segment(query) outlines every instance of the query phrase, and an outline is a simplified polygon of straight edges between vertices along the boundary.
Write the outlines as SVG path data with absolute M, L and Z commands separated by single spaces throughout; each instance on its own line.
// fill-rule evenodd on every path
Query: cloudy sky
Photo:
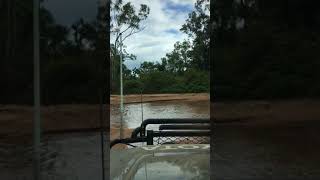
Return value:
M 189 13 L 193 10 L 194 4 L 196 0 L 131 0 L 130 2 L 138 8 L 140 7 L 140 4 L 147 4 L 150 8 L 150 13 L 148 18 L 144 23 L 146 27 L 142 32 L 133 35 L 124 42 L 127 47 L 127 52 L 137 55 L 137 60 L 133 61 L 127 61 L 126 65 L 131 69 L 139 66 L 142 61 L 159 61 L 161 57 L 164 57 L 166 53 L 170 52 L 173 48 L 174 43 L 177 41 L 181 41 L 187 38 L 187 36 L 179 31 L 179 30 L 187 18 Z M 82 17 L 86 20 L 90 20 L 96 17 L 98 0 L 45 0 L 45 5 L 53 14 L 57 22 L 65 25 L 69 25 L 73 23 L 81 17 Z M 114 39 L 111 36 L 111 41 Z
M 146 4 L 150 7 L 150 13 L 148 19 L 143 23 L 147 26 L 142 32 L 132 35 L 130 38 L 126 39 L 125 44 L 127 47 L 127 51 L 136 55 L 138 60 L 132 61 L 128 60 L 126 63 L 129 68 L 138 67 L 142 61 L 158 61 L 174 48 L 172 47 L 176 41 L 181 41 L 188 37 L 179 30 L 187 18 L 189 13 L 193 10 L 195 0 L 136 0 L 131 2 L 138 8 L 141 3 Z

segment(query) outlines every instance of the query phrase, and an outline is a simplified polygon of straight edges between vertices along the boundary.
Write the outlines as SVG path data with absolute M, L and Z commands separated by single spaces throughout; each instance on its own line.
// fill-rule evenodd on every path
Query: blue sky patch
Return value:
M 174 29 L 169 29 L 164 32 L 172 34 L 176 35 L 180 33 L 178 30 Z
M 174 3 L 171 1 L 166 1 L 165 8 L 165 10 L 174 11 L 178 13 L 182 13 L 191 12 L 193 8 L 192 4 L 180 4 Z

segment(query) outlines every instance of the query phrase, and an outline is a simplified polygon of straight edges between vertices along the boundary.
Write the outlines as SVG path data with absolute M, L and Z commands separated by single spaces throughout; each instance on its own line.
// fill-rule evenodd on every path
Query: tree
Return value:
M 125 3 L 124 5 L 122 0 L 115 0 L 115 2 L 111 4 L 111 18 L 110 22 L 111 32 L 115 37 L 114 46 L 117 51 L 119 47 L 120 35 L 121 33 L 123 37 L 122 41 L 123 41 L 132 35 L 137 33 L 143 30 L 146 26 L 142 27 L 141 26 L 142 21 L 146 20 L 149 14 L 150 10 L 150 9 L 147 5 L 143 4 L 140 5 L 140 8 L 138 12 L 136 12 L 135 7 L 129 2 Z
M 209 50 L 210 32 L 209 19 L 210 21 L 209 14 L 209 0 L 198 0 L 195 4 L 195 9 L 193 12 L 189 13 L 188 18 L 185 23 L 180 30 L 185 33 L 189 35 L 189 37 L 193 39 L 192 44 L 192 52 L 189 54 L 192 54 L 192 64 L 196 66 L 196 68 L 209 71 Z
M 117 92 L 119 85 L 119 78 L 118 73 L 119 75 L 120 56 L 119 52 L 120 52 L 119 48 L 120 43 L 122 43 L 129 37 L 137 33 L 142 31 L 146 26 L 141 27 L 141 23 L 146 20 L 149 14 L 150 9 L 147 5 L 143 4 L 140 5 L 140 8 L 137 12 L 135 8 L 130 2 L 124 4 L 122 0 L 115 0 L 111 5 L 111 18 L 110 23 L 111 33 L 114 35 L 115 39 L 111 46 L 111 58 L 112 84 L 111 89 L 112 93 Z M 127 59 L 131 59 L 131 60 L 135 59 L 135 55 L 129 54 L 126 50 L 124 45 L 123 47 L 123 63 Z M 122 35 L 122 42 L 120 40 L 120 35 Z
M 189 42 L 185 40 L 186 41 L 180 42 L 179 41 L 174 44 L 174 48 L 172 52 L 166 54 L 166 57 L 162 59 L 162 61 L 167 68 L 168 71 L 173 72 L 180 74 L 184 72 L 189 68 L 192 66 L 191 63 L 191 55 L 192 57 L 191 50 L 191 46 Z

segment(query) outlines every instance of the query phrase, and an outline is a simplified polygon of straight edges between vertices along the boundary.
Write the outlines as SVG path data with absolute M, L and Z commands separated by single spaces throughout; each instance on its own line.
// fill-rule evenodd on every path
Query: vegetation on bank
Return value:
M 204 71 L 195 70 L 191 69 L 184 72 L 179 75 L 163 71 L 155 70 L 153 72 L 149 72 L 145 74 L 141 74 L 139 78 L 132 76 L 127 77 L 124 81 L 124 94 L 130 94 L 147 93 L 145 94 L 152 93 L 192 93 L 205 92 L 209 92 L 209 74 Z

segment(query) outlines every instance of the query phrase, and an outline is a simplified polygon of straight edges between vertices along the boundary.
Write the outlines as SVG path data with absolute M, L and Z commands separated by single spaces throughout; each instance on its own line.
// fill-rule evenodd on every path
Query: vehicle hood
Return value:
M 161 180 L 169 179 L 186 180 L 190 179 L 205 180 L 210 179 L 209 171 L 210 159 L 210 145 L 206 144 L 170 144 L 166 145 L 149 145 L 123 150 L 110 150 L 110 179 L 113 180 Z

